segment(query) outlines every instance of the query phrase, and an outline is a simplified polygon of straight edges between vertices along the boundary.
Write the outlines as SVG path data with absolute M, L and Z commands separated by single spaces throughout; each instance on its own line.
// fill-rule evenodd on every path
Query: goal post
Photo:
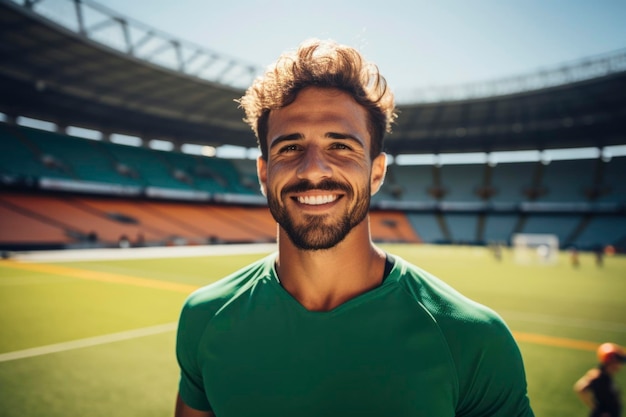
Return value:
M 557 263 L 559 251 L 559 240 L 557 236 L 552 234 L 514 234 L 512 238 L 512 245 L 515 262 L 519 264 L 552 264 Z

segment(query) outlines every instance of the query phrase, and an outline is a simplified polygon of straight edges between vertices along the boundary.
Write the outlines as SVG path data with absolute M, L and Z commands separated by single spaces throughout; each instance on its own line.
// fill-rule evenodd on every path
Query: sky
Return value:
M 261 67 L 271 64 L 283 51 L 294 48 L 307 38 L 332 39 L 355 47 L 378 66 L 397 96 L 407 96 L 421 88 L 466 84 L 531 73 L 588 57 L 626 48 L 626 0 L 318 0 L 314 1 L 280 0 L 255 1 L 251 0 L 100 0 L 99 3 L 126 16 L 184 40 Z

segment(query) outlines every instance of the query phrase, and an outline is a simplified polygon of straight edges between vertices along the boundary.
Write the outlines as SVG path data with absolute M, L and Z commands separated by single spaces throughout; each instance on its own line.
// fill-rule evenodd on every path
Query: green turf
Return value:
M 596 268 L 591 255 L 581 254 L 581 267 L 573 269 L 564 253 L 557 266 L 517 266 L 508 251 L 501 262 L 495 261 L 486 249 L 476 248 L 388 245 L 386 249 L 398 254 L 437 275 L 470 297 L 495 309 L 506 319 L 513 331 L 540 334 L 600 343 L 609 340 L 626 345 L 626 304 L 622 300 L 626 287 L 626 257 L 606 257 L 604 268 Z M 174 331 L 23 359 L 0 362 L 0 415 L 9 417 L 50 416 L 171 416 L 178 375 L 174 354 Z M 0 354 L 8 352 L 175 322 L 186 294 L 178 291 L 80 279 L 46 273 L 38 273 L 10 268 L 0 262 Z M 576 379 L 595 364 L 594 352 L 525 342 L 519 342 L 527 367 L 530 397 L 537 416 L 563 417 L 584 416 L 586 412 L 573 393 L 572 386 Z M 55 264 L 75 268 L 200 286 L 213 281 L 260 257 L 260 255 L 87 262 Z M 626 371 L 619 375 L 618 383 L 626 389 Z

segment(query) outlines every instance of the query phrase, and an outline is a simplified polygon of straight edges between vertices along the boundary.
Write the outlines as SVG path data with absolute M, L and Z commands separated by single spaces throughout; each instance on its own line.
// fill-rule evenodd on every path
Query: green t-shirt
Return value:
M 177 340 L 177 356 L 181 369 L 180 396 L 187 405 L 198 410 L 213 410 L 217 417 L 271 416 L 276 417 L 340 416 L 505 417 L 533 417 L 527 396 L 525 375 L 520 352 L 506 325 L 493 311 L 466 298 L 435 277 L 394 255 L 394 267 L 379 287 L 358 296 L 328 312 L 309 312 L 281 286 L 274 269 L 275 253 L 217 282 L 194 292 L 185 303 L 180 319 Z

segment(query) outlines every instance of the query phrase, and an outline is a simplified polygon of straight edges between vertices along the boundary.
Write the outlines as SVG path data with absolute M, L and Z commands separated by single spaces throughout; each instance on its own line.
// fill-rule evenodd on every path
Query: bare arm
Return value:
M 591 409 L 595 408 L 595 403 L 592 392 L 589 389 L 591 381 L 597 376 L 597 371 L 593 370 L 588 372 L 576 382 L 574 386 L 574 390 L 577 395 L 585 405 Z
M 175 417 L 215 417 L 214 413 L 210 411 L 202 411 L 194 409 L 185 404 L 179 395 L 177 395 L 175 411 Z

